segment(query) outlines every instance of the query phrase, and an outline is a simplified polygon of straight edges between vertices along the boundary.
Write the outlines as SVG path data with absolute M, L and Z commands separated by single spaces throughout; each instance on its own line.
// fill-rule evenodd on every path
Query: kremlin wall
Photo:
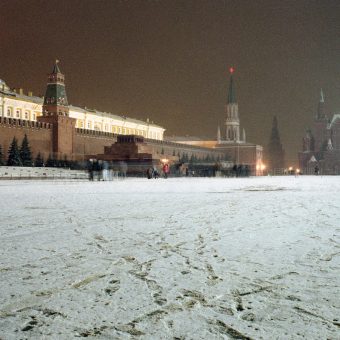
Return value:
M 227 160 L 229 164 L 240 164 L 247 165 L 251 170 L 251 174 L 261 174 L 262 158 L 263 151 L 262 146 L 246 142 L 244 129 L 240 138 L 240 123 L 233 79 L 233 70 L 232 68 L 225 112 L 226 117 L 223 135 L 218 127 L 217 137 L 215 141 L 190 140 L 182 141 L 164 138 L 165 128 L 148 121 L 143 121 L 113 114 L 69 105 L 65 87 L 65 78 L 56 62 L 52 71 L 48 76 L 46 91 L 43 98 L 34 96 L 31 92 L 26 95 L 22 90 L 11 90 L 4 81 L 0 80 L 0 142 L 5 157 L 14 136 L 20 143 L 26 133 L 34 158 L 40 152 L 45 160 L 49 157 L 62 160 L 85 161 L 91 158 L 103 159 L 115 161 L 147 161 L 152 164 L 160 163 L 165 157 L 169 163 L 179 163 L 184 156 L 188 159 L 205 160 L 212 162 Z

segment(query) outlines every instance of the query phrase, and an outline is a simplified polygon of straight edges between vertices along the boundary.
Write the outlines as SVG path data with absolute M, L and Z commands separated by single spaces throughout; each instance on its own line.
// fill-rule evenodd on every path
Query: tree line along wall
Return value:
M 36 122 L 26 121 L 15 119 L 0 117 L 0 144 L 2 148 L 4 156 L 4 159 L 7 159 L 9 148 L 14 136 L 18 141 L 18 145 L 20 146 L 26 133 L 29 143 L 32 154 L 32 158 L 35 158 L 40 151 L 42 157 L 46 160 L 52 151 L 52 126 L 49 124 Z

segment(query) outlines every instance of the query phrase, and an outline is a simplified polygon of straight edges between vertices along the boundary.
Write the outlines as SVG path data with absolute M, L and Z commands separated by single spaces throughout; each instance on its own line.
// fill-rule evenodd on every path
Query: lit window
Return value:
M 118 127 L 118 133 L 121 134 L 121 127 Z
M 32 120 L 36 120 L 36 115 L 37 114 L 33 113 L 32 118 Z
M 90 128 L 91 130 L 91 122 L 88 122 L 87 126 L 89 130 Z
M 7 111 L 7 115 L 8 117 L 12 117 L 12 108 L 8 108 Z
M 20 111 L 18 108 L 16 111 L 16 118 L 20 118 Z
M 29 112 L 27 111 L 26 110 L 24 115 L 25 119 L 29 119 Z

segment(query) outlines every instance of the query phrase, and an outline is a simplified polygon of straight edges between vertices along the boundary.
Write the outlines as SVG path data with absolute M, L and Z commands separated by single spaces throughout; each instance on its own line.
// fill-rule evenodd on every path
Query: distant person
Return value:
M 164 178 L 168 178 L 169 170 L 169 166 L 167 163 L 163 165 L 163 169 L 161 170 L 163 170 Z
M 189 175 L 189 171 L 188 166 L 185 170 L 185 174 L 187 178 Z
M 89 175 L 89 180 L 92 181 L 94 180 L 94 170 L 93 161 L 91 158 L 87 163 L 87 167 Z
M 243 168 L 242 164 L 239 164 L 237 167 L 236 173 L 236 177 L 241 177 L 243 172 Z
M 93 179 L 94 180 L 98 180 L 99 174 L 99 165 L 97 160 L 95 158 L 92 163 Z
M 315 175 L 319 175 L 319 167 L 317 166 L 315 166 L 314 173 Z
M 156 167 L 153 167 L 153 177 L 154 179 L 158 179 L 159 177 L 159 173 Z
M 237 178 L 237 170 L 238 168 L 236 164 L 235 163 L 232 169 L 233 176 L 236 176 Z
M 148 179 L 152 179 L 153 175 L 153 168 L 149 167 L 146 172 L 147 177 Z
M 103 169 L 102 172 L 103 181 L 108 181 L 109 179 L 109 163 L 107 161 L 103 161 L 102 166 Z
M 126 178 L 128 169 L 128 166 L 126 162 L 122 161 L 120 161 L 119 164 L 121 178 L 124 178 L 122 179 Z
M 98 181 L 102 181 L 103 179 L 103 162 L 102 160 L 98 160 L 97 165 L 97 171 Z

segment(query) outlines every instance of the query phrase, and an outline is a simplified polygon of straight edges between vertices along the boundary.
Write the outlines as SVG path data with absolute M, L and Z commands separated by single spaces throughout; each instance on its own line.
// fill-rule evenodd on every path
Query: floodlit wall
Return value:
M 107 132 L 117 134 L 130 135 L 132 134 L 159 140 L 163 140 L 164 133 L 165 129 L 153 123 L 127 117 L 85 108 L 86 109 L 70 105 L 69 108 L 69 116 L 76 119 L 76 128 L 93 131 Z M 8 89 L 5 85 L 0 85 L 0 117 L 17 119 L 29 121 L 37 121 L 37 118 L 42 115 L 43 97 L 33 96 L 31 92 L 26 96 L 20 88 L 17 93 Z
M 52 126 L 48 124 L 36 122 L 0 117 L 0 143 L 2 147 L 5 161 L 7 158 L 7 153 L 14 136 L 18 141 L 19 148 L 20 146 L 25 134 L 27 134 L 33 158 L 37 156 L 39 151 L 44 158 L 46 160 L 52 151 Z

